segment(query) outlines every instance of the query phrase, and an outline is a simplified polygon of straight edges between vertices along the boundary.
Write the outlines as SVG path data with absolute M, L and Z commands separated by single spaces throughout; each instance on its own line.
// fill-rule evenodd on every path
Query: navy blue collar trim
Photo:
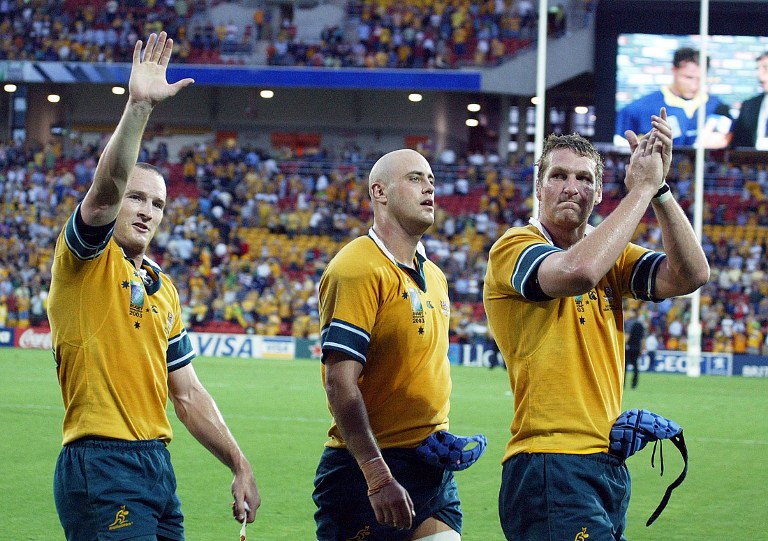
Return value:
M 141 268 L 135 271 L 136 275 L 141 279 L 147 293 L 147 294 L 152 295 L 159 291 L 162 284 L 162 272 L 158 265 L 147 258 L 144 258 L 142 262 Z M 133 265 L 133 260 L 124 255 L 125 259 Z

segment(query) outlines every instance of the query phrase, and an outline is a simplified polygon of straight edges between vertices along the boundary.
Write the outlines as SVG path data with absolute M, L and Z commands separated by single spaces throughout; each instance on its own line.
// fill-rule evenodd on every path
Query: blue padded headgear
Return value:
M 631 409 L 622 413 L 611 428 L 609 449 L 611 453 L 625 459 L 644 448 L 648 442 L 664 439 L 669 439 L 681 433 L 682 429 L 677 423 L 661 416 L 646 410 Z
M 650 526 L 661 513 L 668 503 L 672 490 L 681 484 L 687 475 L 688 465 L 688 455 L 682 429 L 677 423 L 652 412 L 645 410 L 632 409 L 622 413 L 615 422 L 610 432 L 609 445 L 609 452 L 621 458 L 626 459 L 642 449 L 650 442 L 654 442 L 654 448 L 651 458 L 651 464 L 653 468 L 656 449 L 656 444 L 665 439 L 670 439 L 680 452 L 684 461 L 684 469 L 675 481 L 668 487 L 660 504 L 648 520 L 645 526 Z M 661 475 L 663 475 L 663 454 L 659 445 Z
M 417 454 L 425 460 L 430 465 L 452 471 L 459 471 L 467 468 L 477 461 L 484 452 L 487 445 L 487 438 L 482 434 L 467 437 L 454 435 L 446 431 L 440 431 L 429 435 L 416 449 Z

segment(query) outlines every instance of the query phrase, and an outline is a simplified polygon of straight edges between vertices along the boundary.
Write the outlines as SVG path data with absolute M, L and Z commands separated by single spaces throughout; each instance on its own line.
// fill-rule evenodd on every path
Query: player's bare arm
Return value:
M 709 266 L 700 243 L 687 217 L 681 207 L 671 196 L 652 200 L 654 211 L 662 232 L 663 249 L 667 256 L 660 266 L 655 285 L 655 295 L 660 298 L 665 298 L 687 294 L 701 287 L 709 278 Z M 661 142 L 663 146 L 662 156 L 664 165 L 664 179 L 666 179 L 671 162 L 672 148 L 671 128 L 666 120 L 666 110 L 662 107 L 659 116 L 652 116 L 656 140 Z
M 325 358 L 325 388 L 331 410 L 342 437 L 346 443 L 349 451 L 363 470 L 371 492 L 369 497 L 377 519 L 381 523 L 405 529 L 411 529 L 414 510 L 412 501 L 407 491 L 390 475 L 386 478 L 385 464 L 371 427 L 365 405 L 357 383 L 363 368 L 363 364 L 336 351 L 328 351 Z M 371 487 L 372 481 L 377 486 Z M 379 478 L 382 483 L 376 483 Z
M 129 86 L 129 99 L 116 129 L 106 146 L 97 164 L 93 182 L 82 204 L 81 211 L 85 223 L 95 226 L 108 224 L 115 219 L 121 204 L 129 175 L 138 158 L 143 133 L 154 106 L 177 93 L 183 88 L 194 82 L 190 77 L 171 84 L 166 81 L 166 73 L 173 46 L 173 40 L 168 38 L 164 31 L 158 35 L 151 34 L 144 49 L 142 41 L 137 41 L 134 50 Z
M 168 378 L 169 392 L 177 416 L 193 436 L 207 449 L 233 472 L 232 494 L 234 498 L 233 514 L 239 522 L 247 515 L 247 522 L 253 522 L 261 502 L 251 466 L 243 454 L 225 422 L 213 399 L 199 380 L 191 364 L 170 373 Z
M 662 181 L 664 142 L 652 134 L 638 141 L 634 132 L 629 132 L 630 139 L 634 138 L 633 150 L 625 181 L 629 192 L 614 210 L 594 231 L 563 251 L 548 256 L 539 267 L 538 278 L 543 292 L 551 297 L 562 297 L 582 294 L 593 288 L 615 263 L 632 238 L 639 223 L 645 213 L 652 198 Z

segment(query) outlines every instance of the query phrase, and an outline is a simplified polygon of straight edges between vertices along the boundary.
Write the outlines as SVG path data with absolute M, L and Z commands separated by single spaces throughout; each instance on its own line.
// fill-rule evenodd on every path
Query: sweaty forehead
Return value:
M 577 172 L 588 172 L 593 176 L 595 176 L 596 165 L 593 159 L 586 156 L 581 156 L 570 149 L 564 148 L 554 150 L 550 155 L 549 170 L 561 170 Z
M 432 176 L 433 174 L 430 166 L 427 160 L 419 154 L 414 152 L 414 153 L 405 155 L 403 160 L 399 164 L 398 171 L 399 175 L 418 174 L 425 176 Z
M 431 168 L 427 160 L 420 153 L 407 149 L 402 149 L 389 153 L 376 162 L 371 171 L 369 178 L 369 186 L 374 182 L 380 182 L 388 185 L 393 179 L 400 179 L 410 174 L 418 174 L 426 176 L 432 176 Z
M 152 171 L 140 169 L 135 169 L 130 176 L 128 182 L 126 189 L 127 192 L 139 192 L 148 195 L 153 198 L 166 199 L 166 186 L 163 178 Z

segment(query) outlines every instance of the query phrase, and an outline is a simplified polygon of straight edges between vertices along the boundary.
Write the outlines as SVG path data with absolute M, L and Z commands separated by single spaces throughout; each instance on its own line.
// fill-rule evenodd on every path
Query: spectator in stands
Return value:
M 556 5 L 548 7 L 548 33 L 557 37 L 562 37 L 566 31 L 567 18 L 564 6 L 560 2 Z
M 406 149 L 385 154 L 370 170 L 369 189 L 375 218 L 369 233 L 350 242 L 329 263 L 320 282 L 320 306 L 322 326 L 323 378 L 333 422 L 315 479 L 317 538 L 322 541 L 370 537 L 377 539 L 460 539 L 462 516 L 453 472 L 425 465 L 414 449 L 432 433 L 447 429 L 451 380 L 447 361 L 449 309 L 447 281 L 442 271 L 424 256 L 421 235 L 434 223 L 434 176 L 430 165 L 420 153 Z
M 486 337 L 486 347 L 489 352 L 490 350 L 489 361 L 489 369 L 493 369 L 497 366 L 501 366 L 502 368 L 506 368 L 502 357 L 501 357 L 499 349 L 491 330 L 488 326 Z
M 762 89 L 761 93 L 748 99 L 742 103 L 739 114 L 732 127 L 732 134 L 731 147 L 754 147 L 758 150 L 768 150 L 768 101 L 765 97 L 768 90 L 768 50 L 759 55 L 756 59 L 757 79 Z
M 632 369 L 632 379 L 631 388 L 635 390 L 639 381 L 639 358 L 644 348 L 645 328 L 642 322 L 636 313 L 629 312 L 629 317 L 625 322 L 625 366 L 624 385 L 626 386 L 627 373 L 631 365 Z
M 626 132 L 630 130 L 639 134 L 649 133 L 652 128 L 650 120 L 652 114 L 663 106 L 667 109 L 675 145 L 692 146 L 699 141 L 707 148 L 722 148 L 727 146 L 731 119 L 728 106 L 717 97 L 705 95 L 704 102 L 706 110 L 707 124 L 700 138 L 697 132 L 697 112 L 700 105 L 698 93 L 700 84 L 699 52 L 693 48 L 683 47 L 674 52 L 671 71 L 672 75 L 672 84 L 665 86 L 630 103 L 617 113 L 615 133 L 619 141 L 626 143 Z
M 4 294 L 0 294 L 0 328 L 4 328 L 8 326 L 8 317 L 9 313 L 8 306 L 8 297 Z
M 549 136 L 539 161 L 536 196 L 540 202 L 539 216 L 526 227 L 510 228 L 490 250 L 483 297 L 488 321 L 507 365 L 514 402 L 512 436 L 505 453 L 499 502 L 501 524 L 507 539 L 571 539 L 575 523 L 597 540 L 624 536 L 631 483 L 625 461 L 607 453 L 610 428 L 622 409 L 623 345 L 622 296 L 649 301 L 686 294 L 702 286 L 709 278 L 709 265 L 689 221 L 664 182 L 672 160 L 672 132 L 664 108 L 652 121 L 653 128 L 640 142 L 634 132 L 627 133 L 632 153 L 625 183 L 628 193 L 619 204 L 596 228 L 587 224 L 593 209 L 602 199 L 602 158 L 591 144 L 579 135 Z M 666 253 L 656 252 L 630 242 L 651 203 L 662 231 Z M 555 481 L 544 472 L 561 471 Z
M 643 348 L 648 358 L 648 362 L 649 370 L 653 370 L 654 368 L 656 357 L 656 352 L 658 351 L 659 343 L 656 332 L 653 328 L 650 328 L 643 345 Z
M 154 263 L 145 258 L 150 241 L 161 220 L 166 201 L 164 180 L 156 168 L 136 162 L 144 130 L 153 108 L 194 81 L 188 78 L 169 85 L 165 76 L 174 43 L 163 33 L 150 35 L 143 51 L 141 40 L 135 44 L 129 87 L 129 99 L 118 125 L 99 160 L 91 187 L 68 221 L 58 240 L 52 274 L 49 309 L 53 349 L 65 408 L 63 448 L 57 462 L 54 483 L 56 507 L 68 540 L 81 540 L 107 536 L 116 517 L 130 517 L 121 524 L 133 538 L 184 539 L 182 514 L 167 446 L 173 433 L 165 410 L 169 395 L 177 415 L 191 433 L 235 474 L 232 486 L 234 517 L 252 522 L 261 501 L 250 465 L 239 448 L 212 399 L 200 383 L 190 362 L 195 355 L 181 319 L 181 309 L 176 288 Z

